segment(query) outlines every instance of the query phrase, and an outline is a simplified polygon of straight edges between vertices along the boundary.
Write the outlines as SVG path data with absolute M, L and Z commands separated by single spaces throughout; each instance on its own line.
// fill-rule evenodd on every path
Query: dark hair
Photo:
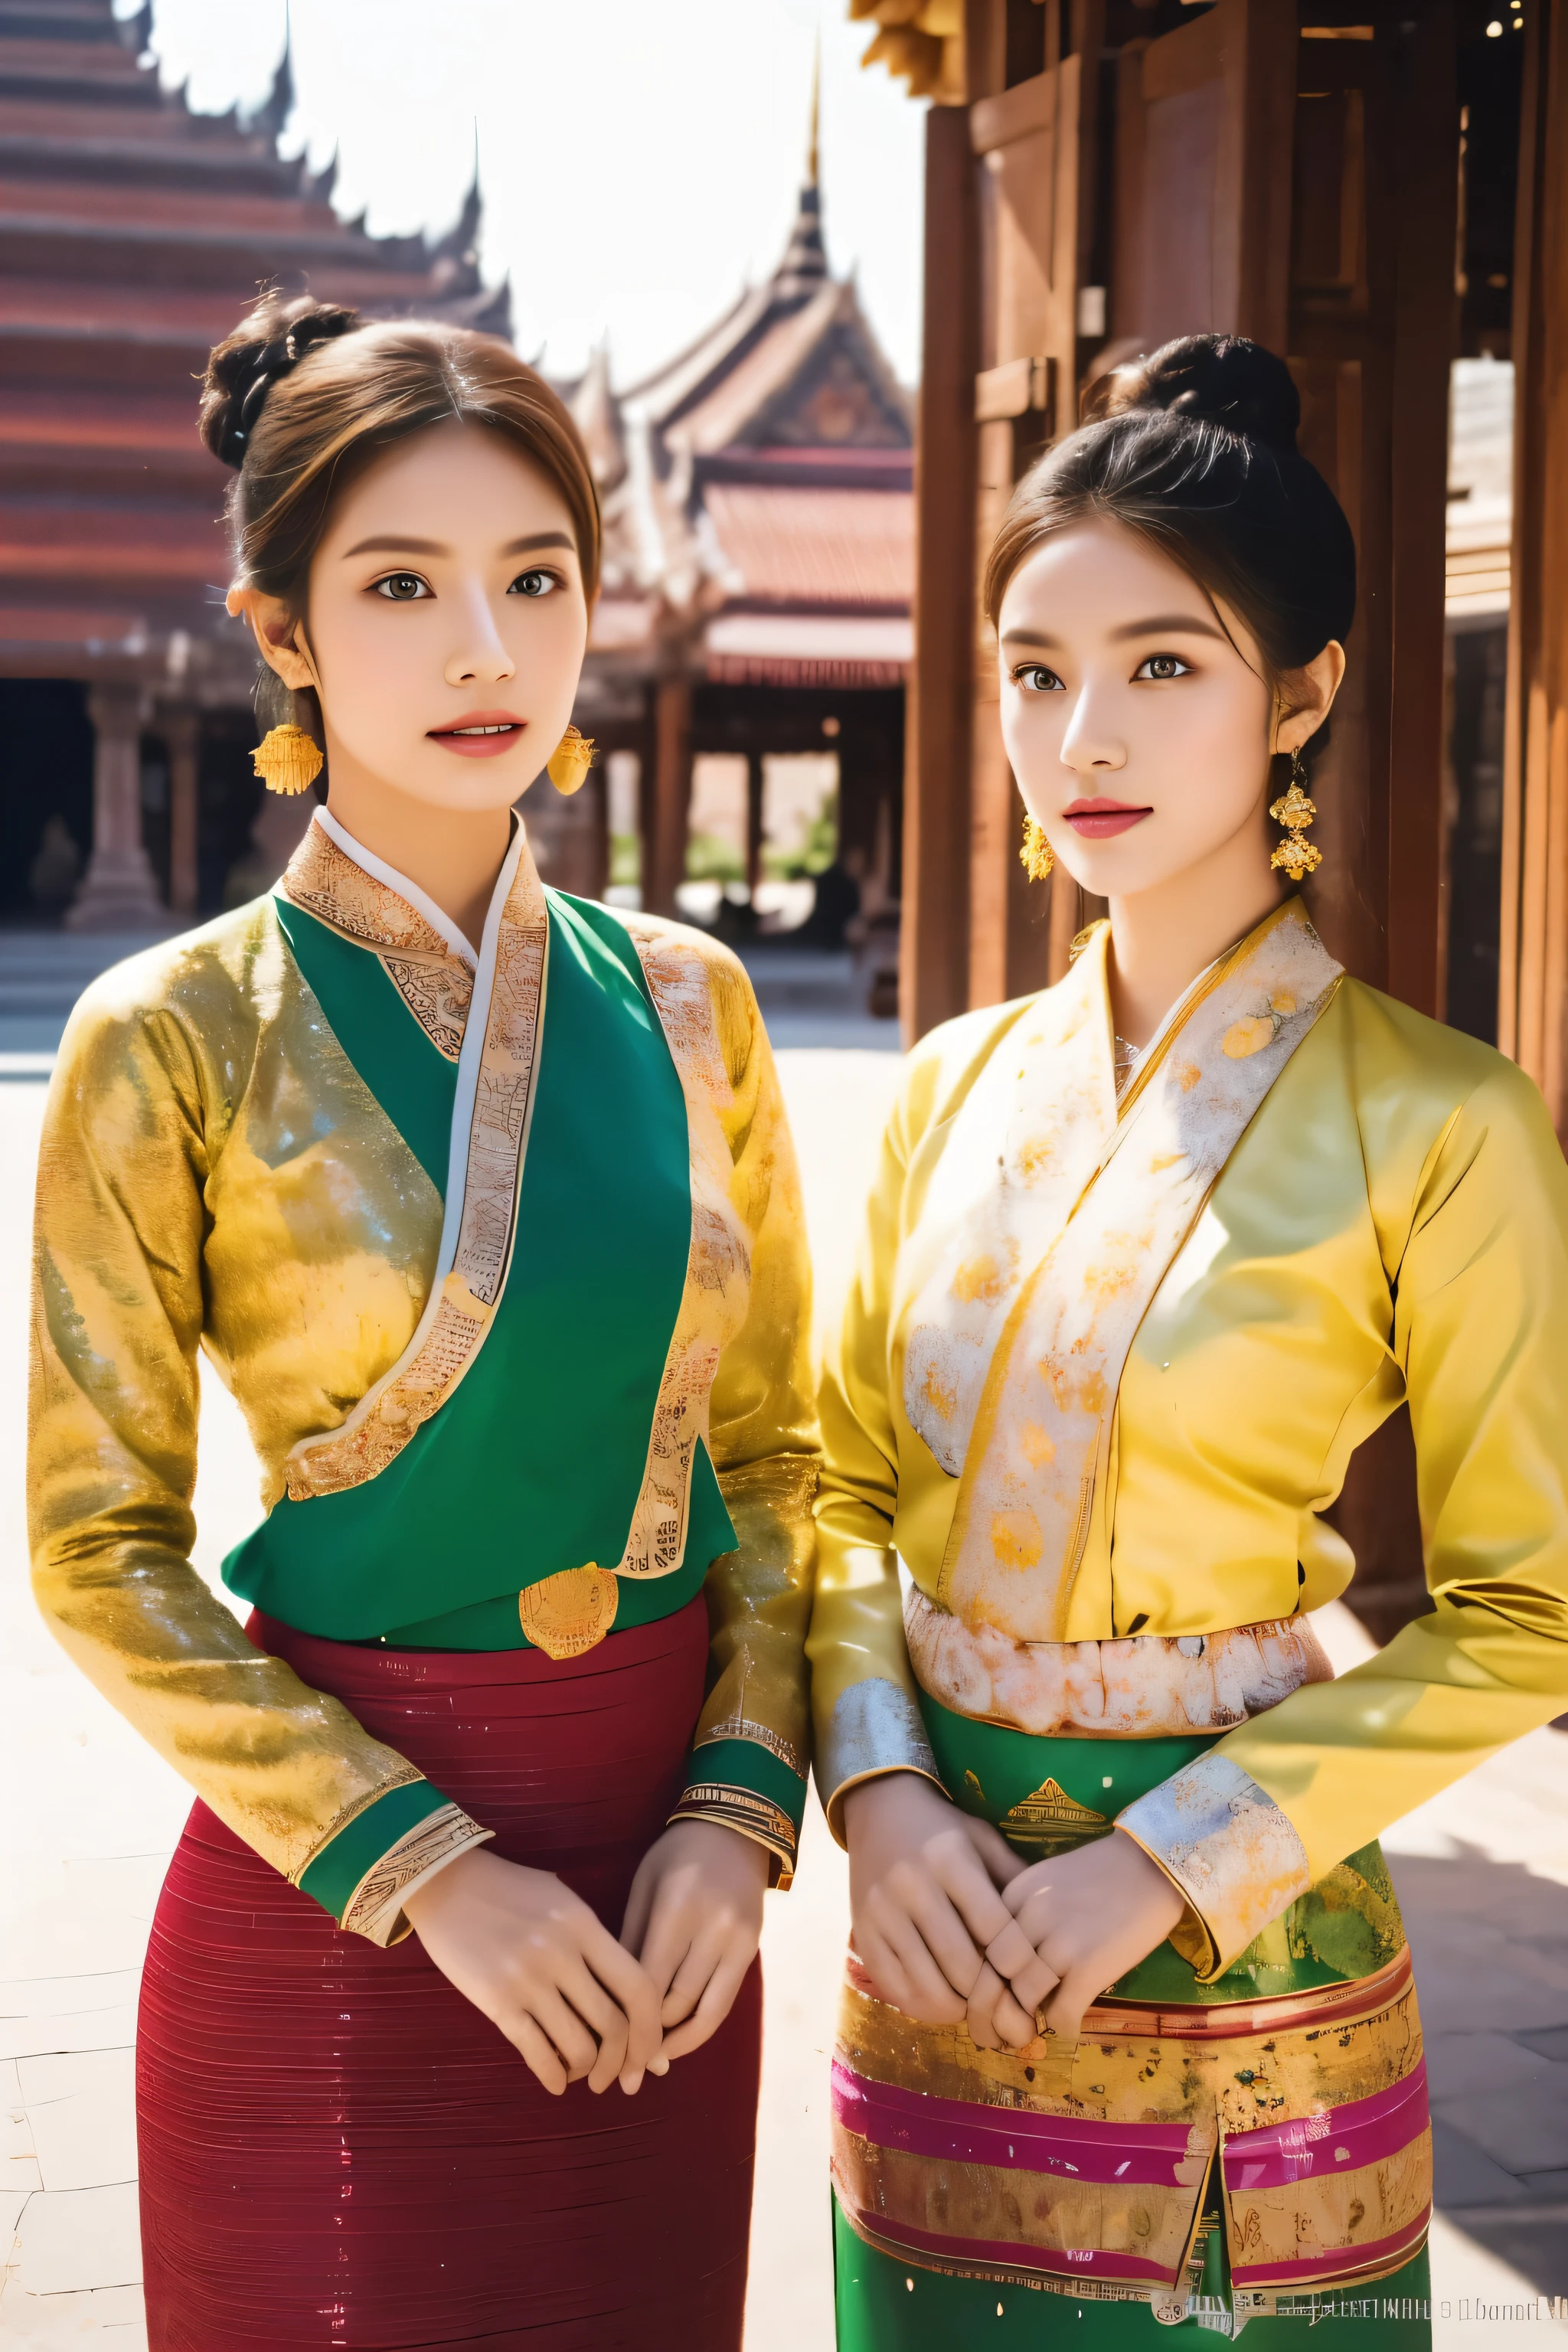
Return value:
M 1181 338 L 1107 378 L 1089 420 L 1050 449 L 1018 483 L 989 557 L 984 588 L 985 612 L 994 625 L 1009 580 L 1041 541 L 1089 516 L 1110 517 L 1152 542 L 1239 614 L 1259 646 L 1271 684 L 1313 659 L 1331 640 L 1344 640 L 1355 610 L 1355 550 L 1345 514 L 1323 478 L 1296 447 L 1300 398 L 1285 362 L 1245 338 L 1207 334 Z M 1308 760 L 1327 738 L 1323 726 L 1305 748 Z
M 210 356 L 200 398 L 199 430 L 208 448 L 237 471 L 228 493 L 227 512 L 238 579 L 303 613 L 309 570 L 338 495 L 363 465 L 412 433 L 453 418 L 479 423 L 505 435 L 560 490 L 571 516 L 584 589 L 591 603 L 598 589 L 601 554 L 601 514 L 590 464 L 575 425 L 556 393 L 500 339 L 442 322 L 404 320 L 365 323 L 354 310 L 270 291 Z M 293 720 L 325 744 L 314 693 L 293 694 L 263 665 L 256 693 L 258 713 L 267 725 Z

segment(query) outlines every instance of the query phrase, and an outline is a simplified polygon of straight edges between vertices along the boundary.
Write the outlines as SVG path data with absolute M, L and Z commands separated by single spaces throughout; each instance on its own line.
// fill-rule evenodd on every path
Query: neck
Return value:
M 1207 859 L 1151 889 L 1109 901 L 1112 940 L 1108 966 L 1113 1020 L 1117 1034 L 1136 1048 L 1146 1045 L 1172 1005 L 1204 970 L 1279 905 L 1280 880 L 1268 866 L 1261 829 L 1247 828 Z
M 360 777 L 345 763 L 331 762 L 328 806 L 333 815 L 363 846 L 416 884 L 477 949 L 480 942 L 493 889 L 512 835 L 510 809 L 453 810 L 416 800 L 380 782 Z

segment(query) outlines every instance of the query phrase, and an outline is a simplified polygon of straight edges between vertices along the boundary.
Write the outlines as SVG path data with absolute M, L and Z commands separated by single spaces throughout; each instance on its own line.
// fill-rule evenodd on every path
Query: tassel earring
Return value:
M 1303 768 L 1300 748 L 1291 752 L 1291 775 L 1288 790 L 1269 806 L 1269 816 L 1285 829 L 1286 837 L 1275 847 L 1270 859 L 1271 868 L 1285 871 L 1292 883 L 1300 883 L 1305 875 L 1312 872 L 1322 863 L 1322 853 L 1316 845 L 1300 837 L 1318 814 L 1316 804 L 1302 788 Z
M 1056 864 L 1055 854 L 1042 827 L 1033 814 L 1026 814 L 1024 821 L 1023 840 L 1018 856 L 1031 881 L 1042 881 L 1049 877 Z
M 296 795 L 307 790 L 315 781 L 323 765 L 323 753 L 311 736 L 295 724 L 284 724 L 271 728 L 252 754 L 255 773 L 261 778 L 268 791 L 285 795 Z
M 547 772 L 555 788 L 564 796 L 570 796 L 577 792 L 586 778 L 592 761 L 595 746 L 593 739 L 584 738 L 574 723 L 569 725 L 559 745 L 547 762 Z

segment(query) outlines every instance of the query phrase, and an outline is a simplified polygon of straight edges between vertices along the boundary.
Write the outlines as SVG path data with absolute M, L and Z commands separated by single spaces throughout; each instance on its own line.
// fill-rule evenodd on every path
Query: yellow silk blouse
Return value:
M 289 1876 L 409 1769 L 333 1699 L 310 1690 L 283 1662 L 262 1655 L 191 1566 L 200 1347 L 240 1403 L 257 1450 L 268 1507 L 284 1492 L 286 1458 L 300 1440 L 337 1429 L 410 1346 L 431 1291 L 444 1215 L 437 1189 L 340 1047 L 289 951 L 270 898 L 117 967 L 92 986 L 70 1019 L 49 1097 L 37 1192 L 29 1485 L 35 1590 L 50 1628 L 89 1675 L 232 1828 Z M 804 1756 L 808 1743 L 804 1637 L 811 1588 L 816 1431 L 808 1364 L 809 1270 L 797 1176 L 771 1053 L 749 982 L 734 956 L 700 934 L 638 917 L 643 932 L 670 937 L 699 965 L 723 1070 L 714 1087 L 731 1205 L 750 1251 L 750 1309 L 721 1357 L 710 1396 L 710 1449 L 741 1545 L 709 1574 L 714 1705 L 780 1750 Z M 454 955 L 411 1008 L 428 1025 L 434 1003 L 459 1036 L 473 976 Z M 592 1399 L 584 1398 L 584 1462 L 592 1457 Z
M 1324 1521 L 1354 1447 L 1406 1398 L 1413 1421 L 1431 1611 L 1354 1673 L 1302 1686 L 1220 1738 L 1183 1824 L 1128 1823 L 1188 1894 L 1213 1974 L 1295 1894 L 1490 1753 L 1568 1706 L 1568 1171 L 1535 1086 L 1498 1053 L 1346 979 L 1276 1079 L 1154 1294 L 1127 1358 L 1062 1640 L 1200 1636 L 1292 1617 L 1346 1591 L 1355 1566 L 1346 1542 Z M 912 1055 L 883 1147 L 857 1276 L 824 1385 L 817 1595 L 810 1640 L 819 1780 L 829 1802 L 855 1780 L 889 1769 L 929 1769 L 904 1633 L 898 1562 L 933 1601 L 959 1486 L 909 1423 L 903 1366 L 912 1311 L 942 1243 L 926 1206 L 955 1142 L 954 1117 L 993 1057 L 1005 1054 L 1034 999 L 963 1016 L 928 1035 Z M 1182 1856 L 1198 1833 L 1233 1846 L 1232 1865 L 1205 1861 L 1210 1896 Z M 1255 1916 L 1282 1850 L 1281 1897 Z

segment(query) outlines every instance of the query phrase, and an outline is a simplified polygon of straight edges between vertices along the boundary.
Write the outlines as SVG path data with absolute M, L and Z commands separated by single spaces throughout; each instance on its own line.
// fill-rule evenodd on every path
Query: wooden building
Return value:
M 331 169 L 316 177 L 276 151 L 293 98 L 287 54 L 266 103 L 250 118 L 202 116 L 163 89 L 145 50 L 152 14 L 116 19 L 110 0 L 6 0 L 0 11 L 0 904 L 21 912 L 40 862 L 87 860 L 68 919 L 83 927 L 128 930 L 213 903 L 247 846 L 261 790 L 250 773 L 252 647 L 221 606 L 228 566 L 220 518 L 225 473 L 195 436 L 195 384 L 209 351 L 268 280 L 353 304 L 374 314 L 435 313 L 509 332 L 509 294 L 486 289 L 477 269 L 478 185 L 448 236 L 374 238 L 331 209 Z
M 1561 1124 L 1568 1115 L 1568 817 L 1567 629 L 1568 434 L 1568 24 L 1560 0 L 855 0 L 850 13 L 880 20 L 871 54 L 930 98 L 925 208 L 926 343 L 919 423 L 917 647 L 906 809 L 904 1010 L 911 1034 L 968 1004 L 994 1001 L 1059 973 L 1082 910 L 1070 882 L 1030 891 L 1015 859 L 1018 808 L 994 721 L 994 651 L 977 620 L 975 563 L 1017 475 L 1044 443 L 1076 422 L 1084 391 L 1108 367 L 1176 333 L 1205 329 L 1247 332 L 1288 356 L 1303 394 L 1303 446 L 1338 490 L 1356 533 L 1363 588 L 1349 679 L 1316 790 L 1325 858 L 1314 900 L 1327 939 L 1351 969 L 1428 1012 L 1446 1011 L 1450 931 L 1444 767 L 1444 544 L 1450 362 L 1464 350 L 1513 351 L 1521 392 L 1517 455 L 1532 490 L 1514 502 L 1513 613 L 1502 851 L 1500 1037 L 1542 1081 Z
M 693 760 L 705 752 L 744 755 L 749 774 L 748 874 L 755 885 L 762 845 L 763 756 L 828 750 L 838 757 L 840 849 L 896 897 L 913 561 L 911 408 L 861 309 L 853 282 L 832 277 L 823 242 L 815 135 L 795 221 L 780 265 L 688 349 L 617 397 L 602 352 L 571 396 L 600 481 L 606 530 L 605 592 L 596 612 L 577 716 L 603 749 L 634 750 L 640 766 L 643 903 L 668 911 L 685 872 Z M 541 811 L 560 830 L 572 818 Z

